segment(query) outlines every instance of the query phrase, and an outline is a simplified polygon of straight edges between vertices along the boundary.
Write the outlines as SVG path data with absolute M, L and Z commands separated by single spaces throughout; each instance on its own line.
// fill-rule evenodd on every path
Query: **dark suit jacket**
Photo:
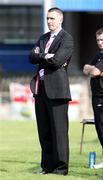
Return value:
M 45 54 L 44 52 L 46 44 L 50 36 L 50 32 L 47 33 L 41 36 L 36 45 L 40 47 L 40 54 L 36 54 L 33 49 L 29 56 L 30 63 L 35 64 L 39 64 L 39 69 L 45 68 L 44 69 L 44 84 L 46 93 L 49 99 L 66 99 L 70 100 L 71 98 L 69 85 L 68 72 L 68 68 L 69 62 L 71 58 L 73 49 L 73 39 L 71 35 L 62 29 L 58 34 L 51 45 L 49 49 L 48 53 L 52 53 L 55 54 L 54 57 L 53 57 L 49 59 L 45 59 Z M 66 61 L 68 63 L 67 67 L 63 67 L 63 65 Z M 33 84 L 33 88 L 35 85 L 36 84 Z M 34 48 L 35 50 L 35 47 Z

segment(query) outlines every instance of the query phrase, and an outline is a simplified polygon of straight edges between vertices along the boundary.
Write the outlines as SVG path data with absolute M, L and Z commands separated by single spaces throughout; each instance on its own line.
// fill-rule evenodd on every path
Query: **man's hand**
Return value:
M 84 74 L 89 75 L 90 75 L 90 74 L 94 67 L 93 65 L 86 64 L 85 66 L 84 64 L 83 72 Z
M 103 72 L 101 72 L 100 76 L 103 77 Z
M 48 59 L 53 57 L 55 55 L 52 53 L 48 53 L 47 55 L 46 53 L 45 59 Z
M 95 77 L 100 75 L 101 73 L 101 71 L 97 68 L 95 66 L 86 64 L 83 69 L 84 74 L 89 75 L 92 77 Z
M 86 64 L 83 69 L 84 74 L 89 75 L 92 77 L 101 76 L 103 77 L 103 73 L 101 73 L 101 71 L 97 68 L 95 66 Z
M 101 75 L 101 72 L 98 68 L 94 67 L 92 71 L 90 73 L 91 76 L 94 77 Z
M 35 49 L 34 47 L 34 51 L 37 55 L 38 54 L 40 53 L 40 49 L 38 45 Z
M 66 61 L 62 66 L 62 67 L 66 67 L 68 65 Z

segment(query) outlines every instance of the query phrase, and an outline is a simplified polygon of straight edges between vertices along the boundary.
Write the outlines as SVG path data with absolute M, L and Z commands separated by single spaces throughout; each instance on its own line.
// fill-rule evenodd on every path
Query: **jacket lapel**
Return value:
M 43 54 L 45 50 L 45 47 L 50 37 L 50 33 L 51 32 L 47 33 L 46 37 L 40 40 L 40 49 Z
M 49 49 L 49 52 L 54 48 L 58 41 L 60 41 L 64 32 L 63 28 L 55 38 Z
M 47 34 L 44 38 L 40 40 L 40 49 L 43 54 L 45 50 L 45 47 L 50 37 L 50 32 L 48 33 Z M 54 48 L 58 41 L 60 41 L 64 32 L 64 30 L 62 29 L 55 38 L 53 42 L 50 47 L 48 52 L 49 52 Z

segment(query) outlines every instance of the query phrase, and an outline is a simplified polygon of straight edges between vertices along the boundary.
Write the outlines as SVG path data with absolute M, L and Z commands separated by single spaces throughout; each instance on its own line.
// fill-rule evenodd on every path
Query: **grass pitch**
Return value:
M 33 174 L 33 171 L 39 171 L 40 169 L 40 151 L 41 151 L 39 143 L 37 129 L 35 120 L 34 122 L 29 120 L 27 121 L 2 121 L 1 119 L 0 124 L 0 180 L 62 180 L 64 177 L 64 180 L 103 180 L 103 169 L 90 169 L 88 166 L 88 155 L 90 151 L 95 151 L 96 153 L 96 163 L 103 162 L 102 148 L 101 147 L 97 138 L 97 135 L 94 126 L 87 126 L 85 129 L 83 151 L 81 156 L 79 152 L 80 150 L 80 141 L 81 135 L 82 125 L 79 121 L 74 122 L 70 122 L 69 128 L 70 142 L 70 147 L 69 174 L 66 176 L 54 175 L 50 174 L 46 175 Z

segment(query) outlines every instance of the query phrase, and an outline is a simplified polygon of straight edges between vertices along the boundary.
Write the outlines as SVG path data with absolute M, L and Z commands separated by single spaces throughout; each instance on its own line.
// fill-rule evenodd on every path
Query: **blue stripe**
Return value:
M 56 6 L 60 8 L 65 11 L 103 11 L 103 0 L 54 0 Z

